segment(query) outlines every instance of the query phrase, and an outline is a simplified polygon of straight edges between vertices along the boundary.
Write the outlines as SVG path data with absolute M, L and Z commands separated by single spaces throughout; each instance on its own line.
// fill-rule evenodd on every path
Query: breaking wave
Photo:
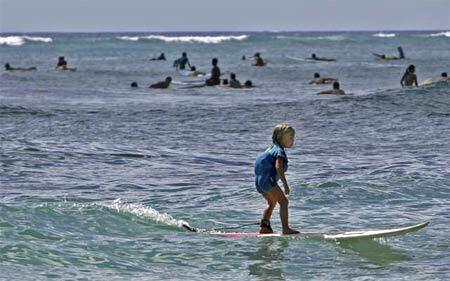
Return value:
M 381 32 L 374 34 L 371 36 L 385 38 L 389 38 L 396 37 L 396 34 L 394 33 L 384 33 Z
M 50 43 L 54 40 L 53 39 L 48 37 L 43 37 L 23 36 L 8 36 L 4 37 L 0 37 L 0 45 L 16 46 L 20 46 L 24 44 L 28 41 L 35 42 Z
M 215 44 L 220 43 L 226 41 L 241 41 L 247 39 L 249 35 L 229 36 L 175 36 L 153 35 L 147 36 L 120 36 L 116 39 L 129 41 L 150 40 L 157 40 L 166 42 L 171 43 L 196 43 Z

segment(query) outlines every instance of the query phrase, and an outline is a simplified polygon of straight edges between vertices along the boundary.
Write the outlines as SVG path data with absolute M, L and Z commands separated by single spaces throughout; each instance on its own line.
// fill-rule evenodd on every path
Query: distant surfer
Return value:
M 293 147 L 295 135 L 294 128 L 285 124 L 280 124 L 275 127 L 272 135 L 273 145 L 264 152 L 258 156 L 255 162 L 255 183 L 257 191 L 266 199 L 268 205 L 264 211 L 262 220 L 261 220 L 259 233 L 273 233 L 270 222 L 271 215 L 277 203 L 280 205 L 280 215 L 282 226 L 282 230 L 283 234 L 297 234 L 299 232 L 289 227 L 288 218 L 288 207 L 289 201 L 286 196 L 290 194 L 290 189 L 284 173 L 288 168 L 288 160 L 285 149 Z M 278 184 L 280 179 L 284 187 L 284 194 Z
M 246 56 L 244 54 L 241 59 L 242 60 L 246 60 Z
M 250 88 L 254 87 L 254 86 L 251 80 L 246 80 L 244 84 L 243 88 Z
M 163 81 L 158 82 L 149 86 L 149 88 L 162 89 L 167 89 L 170 85 L 172 81 L 172 79 L 169 75 L 169 77 L 165 77 L 167 78 Z
M 77 69 L 75 68 L 68 67 L 68 65 L 67 61 L 66 61 L 64 56 L 59 56 L 58 58 L 57 67 L 56 65 L 55 69 L 60 70 L 67 70 L 74 71 Z
M 138 88 L 138 83 L 136 82 L 132 82 L 130 86 L 132 87 L 130 88 Z
M 440 78 L 437 82 L 450 82 L 450 81 L 449 77 L 448 77 L 446 72 L 442 72 L 444 73 L 441 73 L 441 77 Z
M 166 61 L 166 58 L 164 53 L 161 53 L 158 57 L 149 59 L 152 61 L 154 61 L 162 60 Z
M 322 92 L 317 93 L 317 95 L 325 95 L 329 94 L 336 95 L 345 95 L 345 93 L 341 88 L 340 90 L 340 85 L 338 81 L 335 81 L 333 84 L 333 88 L 328 90 L 320 91 Z
M 255 63 L 252 65 L 256 66 L 260 66 L 258 67 L 265 66 L 267 64 L 265 60 L 263 60 L 259 52 L 258 52 L 254 54 Z
M 229 83 L 231 88 L 241 88 L 243 87 L 239 80 L 237 80 L 236 75 L 235 73 L 231 73 L 230 76 L 230 83 Z
M 211 71 L 211 75 L 209 79 L 206 80 L 206 85 L 209 86 L 215 86 L 220 84 L 220 80 L 221 72 L 219 67 L 218 66 L 218 60 L 217 58 L 213 58 L 212 61 L 212 65 L 213 67 Z
M 314 78 L 308 83 L 311 84 L 327 84 L 331 83 L 335 81 L 337 81 L 338 80 L 334 78 L 322 77 L 321 77 L 319 73 L 314 73 Z
M 188 53 L 184 52 L 182 53 L 182 57 L 178 59 L 174 62 L 174 67 L 177 67 L 177 69 L 183 70 L 187 67 L 185 66 L 188 65 L 190 69 L 191 66 L 188 57 L 187 59 L 187 54 Z
M 323 61 L 330 62 L 336 62 L 336 59 L 327 58 L 323 57 L 317 57 L 315 53 L 313 53 L 310 58 L 304 58 L 307 60 Z
M 396 60 L 403 59 L 405 58 L 403 50 L 401 46 L 400 46 L 397 48 L 399 55 L 398 57 L 394 56 L 392 56 L 384 54 L 372 53 L 375 56 L 381 59 L 386 60 Z
M 190 76 L 195 76 L 195 77 L 207 75 L 205 74 L 207 73 L 197 70 L 195 66 L 191 66 L 190 70 L 191 70 L 189 77 Z
M 11 67 L 9 63 L 7 63 L 3 66 L 5 66 L 5 71 L 30 71 L 37 70 L 37 68 L 35 67 L 21 68 L 23 67 Z
M 413 83 L 417 88 L 418 84 L 417 80 L 417 76 L 415 73 L 415 67 L 414 65 L 410 65 L 405 72 L 401 79 L 400 83 L 402 87 L 407 86 L 413 86 Z

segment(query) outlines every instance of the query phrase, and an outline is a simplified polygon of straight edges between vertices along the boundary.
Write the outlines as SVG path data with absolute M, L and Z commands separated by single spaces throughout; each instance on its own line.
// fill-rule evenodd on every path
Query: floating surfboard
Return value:
M 430 222 L 424 222 L 419 224 L 401 228 L 397 228 L 380 230 L 368 230 L 337 233 L 331 234 L 333 233 L 309 232 L 302 232 L 298 234 L 286 235 L 278 233 L 268 234 L 260 234 L 256 232 L 252 232 L 246 233 L 242 232 L 226 233 L 212 233 L 226 238 L 251 238 L 274 237 L 299 237 L 297 236 L 303 237 L 322 238 L 328 240 L 337 240 L 360 239 L 368 239 L 401 235 L 412 232 L 416 231 L 427 226 Z

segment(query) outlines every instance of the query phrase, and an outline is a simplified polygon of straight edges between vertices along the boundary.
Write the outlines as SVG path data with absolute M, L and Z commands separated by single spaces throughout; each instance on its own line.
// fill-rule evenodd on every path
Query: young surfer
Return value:
M 260 224 L 260 233 L 273 233 L 270 222 L 271 215 L 277 203 L 280 205 L 280 215 L 282 226 L 282 230 L 283 234 L 297 234 L 299 232 L 289 227 L 288 218 L 288 205 L 289 201 L 286 196 L 291 192 L 285 176 L 285 173 L 288 168 L 288 159 L 284 149 L 293 147 L 294 144 L 295 132 L 294 128 L 285 124 L 280 124 L 274 127 L 272 138 L 274 144 L 264 152 L 258 156 L 255 162 L 255 183 L 257 191 L 262 194 L 268 204 L 263 214 L 263 218 Z M 278 180 L 282 181 L 284 188 L 284 194 L 278 184 Z

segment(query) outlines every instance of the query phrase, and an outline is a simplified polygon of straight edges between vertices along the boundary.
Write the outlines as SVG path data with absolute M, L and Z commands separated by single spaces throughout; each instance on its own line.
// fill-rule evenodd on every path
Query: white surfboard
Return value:
M 401 235 L 411 232 L 414 232 L 418 230 L 427 226 L 430 222 L 424 222 L 419 224 L 401 228 L 397 228 L 380 230 L 368 230 L 337 233 L 304 232 L 297 234 L 290 235 L 286 235 L 278 233 L 268 234 L 260 234 L 256 232 L 252 232 L 246 233 L 242 232 L 226 233 L 212 233 L 227 238 L 252 238 L 275 237 L 311 237 L 322 238 L 328 240 L 337 240 L 360 239 L 368 239 Z

